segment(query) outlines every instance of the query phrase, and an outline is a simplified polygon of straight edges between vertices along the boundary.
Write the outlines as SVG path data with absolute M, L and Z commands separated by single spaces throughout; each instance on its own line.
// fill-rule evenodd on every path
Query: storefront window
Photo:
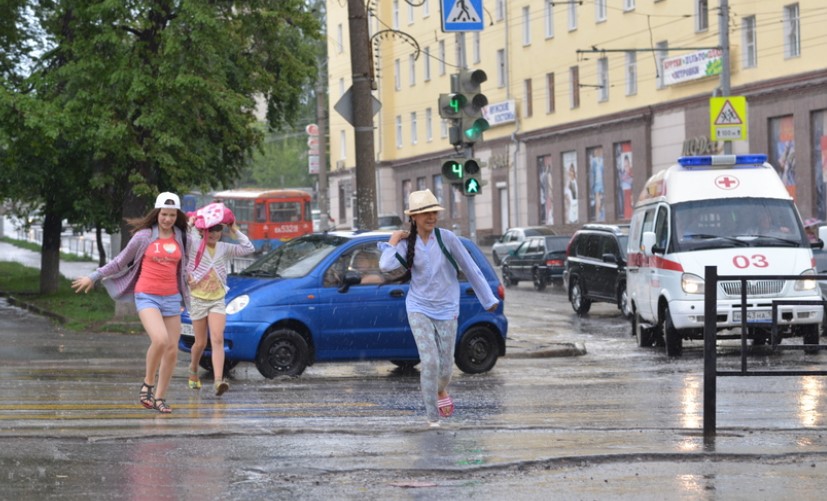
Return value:
M 632 146 L 630 141 L 614 143 L 614 157 L 616 173 L 616 219 L 630 220 L 632 215 L 633 203 L 633 198 L 632 194 L 633 186 L 633 169 Z
M 604 205 L 605 196 L 604 183 L 604 158 L 602 145 L 597 147 L 587 148 L 586 153 L 589 167 L 588 178 L 589 191 L 588 196 L 589 200 L 588 221 L 602 222 L 606 220 Z
M 564 180 L 563 191 L 564 196 L 563 205 L 564 222 L 568 224 L 579 222 L 579 192 L 577 180 L 577 151 L 562 152 L 561 158 L 562 164 L 561 178 Z
M 792 114 L 784 117 L 771 118 L 769 121 L 770 143 L 770 162 L 775 168 L 791 196 L 796 199 L 795 154 L 794 122 Z
M 539 198 L 539 220 L 540 224 L 549 225 L 554 225 L 552 197 L 552 158 L 550 154 L 537 157 L 537 163 Z
M 819 110 L 812 113 L 812 125 L 813 137 L 812 141 L 813 147 L 813 153 L 812 164 L 814 167 L 814 178 L 816 181 L 816 213 L 814 216 L 824 220 L 827 219 L 827 201 L 825 201 L 825 180 L 827 180 L 827 175 L 824 170 L 827 169 L 827 110 Z

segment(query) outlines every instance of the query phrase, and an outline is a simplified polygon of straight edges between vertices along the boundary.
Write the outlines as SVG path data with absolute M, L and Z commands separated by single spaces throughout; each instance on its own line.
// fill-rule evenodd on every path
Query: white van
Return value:
M 647 182 L 636 204 L 631 223 L 628 243 L 627 290 L 631 304 L 632 333 L 641 347 L 665 344 L 668 356 L 681 356 L 683 340 L 703 339 L 705 265 L 715 265 L 719 275 L 755 275 L 757 279 L 748 281 L 747 312 L 748 336 L 755 345 L 770 341 L 773 300 L 821 301 L 819 286 L 814 280 L 761 280 L 760 275 L 815 275 L 812 250 L 793 200 L 773 167 L 766 162 L 766 155 L 717 155 L 710 156 L 681 157 L 677 164 L 652 176 Z M 781 337 L 802 336 L 805 344 L 817 344 L 824 310 L 821 304 L 790 305 L 778 307 L 778 321 Z M 718 282 L 717 323 L 719 339 L 741 337 L 740 280 Z

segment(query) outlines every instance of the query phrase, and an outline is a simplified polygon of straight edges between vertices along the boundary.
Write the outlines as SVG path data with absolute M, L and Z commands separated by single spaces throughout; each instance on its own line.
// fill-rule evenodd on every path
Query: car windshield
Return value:
M 554 235 L 556 233 L 549 227 L 536 227 L 534 228 L 526 228 L 524 231 L 526 236 Z
M 548 252 L 561 251 L 565 251 L 569 243 L 570 237 L 546 237 L 546 249 Z
M 282 278 L 295 278 L 304 276 L 314 269 L 316 265 L 339 246 L 347 242 L 347 238 L 326 234 L 315 234 L 301 237 L 290 241 L 272 251 L 255 262 L 238 274 L 242 276 L 248 276 Z
M 727 198 L 688 202 L 674 205 L 672 211 L 674 234 L 672 240 L 673 247 L 678 251 L 698 250 L 725 247 L 769 246 L 794 247 L 809 247 L 808 241 L 799 222 L 795 208 L 791 200 L 747 198 Z

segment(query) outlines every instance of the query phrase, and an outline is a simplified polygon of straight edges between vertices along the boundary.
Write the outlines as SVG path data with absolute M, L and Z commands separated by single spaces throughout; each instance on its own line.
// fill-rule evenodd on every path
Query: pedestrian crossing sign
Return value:
M 483 31 L 483 11 L 482 0 L 441 0 L 440 4 L 442 17 L 442 32 Z
M 746 98 L 743 96 L 727 96 L 725 97 L 716 97 L 710 98 L 710 103 L 709 107 L 710 115 L 710 136 L 713 141 L 718 141 L 747 140 L 747 131 Z

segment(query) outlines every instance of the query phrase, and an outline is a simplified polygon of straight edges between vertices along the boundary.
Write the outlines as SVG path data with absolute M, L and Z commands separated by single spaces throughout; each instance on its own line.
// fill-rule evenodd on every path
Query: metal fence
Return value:
M 806 371 L 802 370 L 784 370 L 770 371 L 749 369 L 747 355 L 747 340 L 749 323 L 747 313 L 748 282 L 756 280 L 757 276 L 731 275 L 718 275 L 716 266 L 705 266 L 704 311 L 704 386 L 703 429 L 705 438 L 713 438 L 716 434 L 717 392 L 717 377 L 736 376 L 770 377 L 777 376 L 827 376 L 827 371 L 819 370 Z M 740 345 L 741 365 L 740 370 L 717 370 L 717 290 L 719 281 L 739 281 L 741 296 L 741 341 Z M 827 349 L 827 346 L 807 344 L 779 346 L 778 305 L 788 305 L 817 304 L 823 306 L 825 301 L 803 300 L 799 301 L 783 300 L 772 300 L 771 343 L 773 350 L 800 350 L 815 351 Z M 807 276 L 793 275 L 761 275 L 759 280 L 827 280 L 827 275 L 811 275 Z

